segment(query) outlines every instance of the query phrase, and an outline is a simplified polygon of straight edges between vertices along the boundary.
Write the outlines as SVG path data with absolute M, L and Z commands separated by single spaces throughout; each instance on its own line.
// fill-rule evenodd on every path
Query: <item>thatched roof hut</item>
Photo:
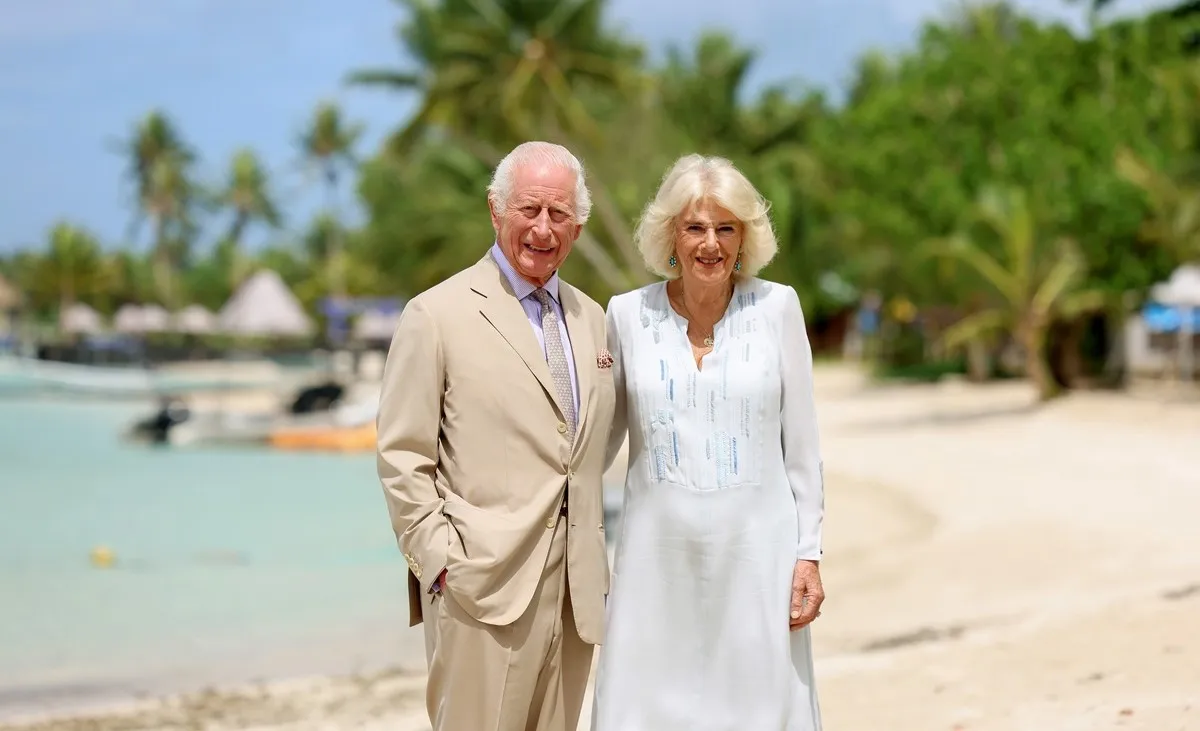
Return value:
M 59 326 L 62 331 L 69 334 L 85 334 L 89 335 L 98 333 L 103 330 L 103 323 L 100 314 L 94 309 L 83 303 L 75 303 L 59 312 Z
M 171 328 L 177 332 L 200 335 L 215 332 L 218 326 L 217 316 L 201 305 L 193 304 L 185 307 L 173 315 Z
M 159 305 L 153 304 L 141 306 L 133 304 L 125 304 L 118 309 L 114 316 L 113 327 L 117 332 L 133 334 L 140 334 L 165 332 L 169 329 L 171 317 L 169 313 Z
M 313 322 L 304 311 L 300 303 L 274 270 L 260 270 L 243 283 L 221 310 L 218 316 L 218 327 L 223 332 L 237 335 L 254 336 L 310 336 L 314 330 Z

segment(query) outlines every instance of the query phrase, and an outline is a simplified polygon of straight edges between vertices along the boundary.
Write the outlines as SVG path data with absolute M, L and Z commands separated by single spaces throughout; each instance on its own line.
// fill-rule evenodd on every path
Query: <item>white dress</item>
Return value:
M 629 468 L 607 612 L 608 622 L 595 685 L 592 731 L 819 731 L 821 723 L 814 683 L 809 629 L 789 631 L 792 572 L 797 559 L 820 559 L 823 483 L 812 387 L 812 357 L 798 297 L 791 287 L 751 278 L 737 284 L 727 313 L 714 329 L 715 345 L 698 370 L 686 334 L 686 321 L 670 307 L 663 282 L 612 298 L 607 312 L 610 344 L 618 405 L 612 443 L 617 448 L 628 430 Z

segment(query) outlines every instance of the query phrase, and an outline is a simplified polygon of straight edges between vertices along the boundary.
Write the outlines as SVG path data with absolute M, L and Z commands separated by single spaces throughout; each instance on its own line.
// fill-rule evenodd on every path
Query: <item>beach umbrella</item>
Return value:
M 315 327 L 297 299 L 274 270 L 265 269 L 257 272 L 243 283 L 221 310 L 218 316 L 218 326 L 223 333 L 246 336 L 310 336 Z
M 206 334 L 214 332 L 217 328 L 217 317 L 203 306 L 196 304 L 192 304 L 185 307 L 174 315 L 172 319 L 172 329 L 178 332 L 192 334 Z
M 159 333 L 168 331 L 170 329 L 171 319 L 170 313 L 160 305 L 154 304 L 148 304 L 141 308 L 143 332 L 152 332 Z
M 132 334 L 142 334 L 154 332 L 165 332 L 168 328 L 170 321 L 170 315 L 164 308 L 155 304 L 140 306 L 133 304 L 127 304 L 120 307 L 114 315 L 113 326 L 117 332 Z
M 113 318 L 113 329 L 122 333 L 138 333 L 142 332 L 142 322 L 143 318 L 141 308 L 135 304 L 126 304 L 119 307 Z
M 71 334 L 94 334 L 100 332 L 103 328 L 101 316 L 92 308 L 83 303 L 76 303 L 59 312 L 59 326 L 62 331 Z

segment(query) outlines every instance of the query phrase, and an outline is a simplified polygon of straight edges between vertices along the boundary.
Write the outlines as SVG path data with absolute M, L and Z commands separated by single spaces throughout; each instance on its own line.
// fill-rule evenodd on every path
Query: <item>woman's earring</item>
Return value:
M 741 254 L 739 253 L 735 261 L 734 270 L 739 272 L 742 268 Z
M 668 260 L 668 264 L 670 268 L 675 268 L 677 264 L 677 260 L 675 256 L 671 255 Z

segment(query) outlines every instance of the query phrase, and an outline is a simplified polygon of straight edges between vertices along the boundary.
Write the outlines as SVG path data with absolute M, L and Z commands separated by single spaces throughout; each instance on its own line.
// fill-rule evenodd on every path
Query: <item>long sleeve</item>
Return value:
M 786 474 L 795 499 L 799 525 L 797 559 L 819 560 L 822 553 L 822 526 L 824 507 L 823 472 L 813 386 L 813 357 L 805 326 L 804 317 L 798 296 L 793 288 L 787 287 L 782 316 L 780 365 L 782 398 L 781 411 L 782 445 Z
M 441 510 L 443 503 L 435 485 L 444 383 L 444 366 L 436 323 L 419 301 L 412 301 L 403 311 L 387 357 L 383 375 L 377 424 L 377 471 L 384 490 L 392 525 L 398 541 L 413 574 L 426 592 L 447 564 L 448 524 Z
M 627 433 L 627 400 L 620 338 L 614 306 L 614 300 L 610 300 L 606 315 L 607 347 L 613 359 L 612 372 L 615 394 L 614 414 L 606 452 L 605 471 L 611 468 L 626 439 Z

